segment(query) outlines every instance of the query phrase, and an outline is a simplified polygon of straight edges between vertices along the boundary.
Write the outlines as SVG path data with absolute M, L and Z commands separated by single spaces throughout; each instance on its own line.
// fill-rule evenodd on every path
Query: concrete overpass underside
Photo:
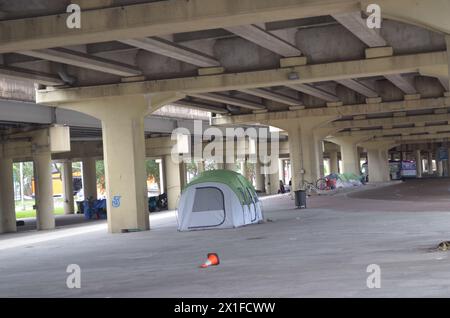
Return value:
M 367 1 L 341 0 L 192 0 L 154 1 L 78 0 L 81 10 L 81 28 L 71 29 L 65 24 L 69 15 L 65 10 L 71 1 L 0 1 L 0 77 L 26 84 L 30 92 L 35 85 L 37 102 L 48 114 L 46 125 L 63 124 L 71 126 L 72 143 L 101 137 L 106 176 L 109 231 L 116 233 L 126 229 L 148 230 L 144 161 L 149 142 L 145 137 L 164 137 L 179 124 L 153 115 L 164 106 L 170 105 L 213 113 L 212 124 L 220 127 L 258 125 L 277 127 L 287 134 L 294 190 L 299 189 L 304 181 L 312 181 L 323 175 L 323 141 L 334 149 L 325 155 L 332 158 L 334 171 L 337 158 L 342 158 L 342 172 L 359 173 L 360 151 L 366 152 L 372 171 L 373 181 L 386 181 L 388 177 L 387 159 L 390 152 L 412 152 L 422 160 L 421 151 L 433 152 L 439 146 L 446 146 L 449 137 L 450 81 L 449 77 L 450 25 L 446 12 L 450 11 L 449 0 L 428 1 L 422 0 L 378 1 L 383 19 L 380 30 L 367 27 Z M 51 157 L 30 146 L 30 155 L 46 167 Z M 13 135 L 18 127 L 7 124 L 3 136 Z M 13 157 L 4 150 L 4 169 L 8 169 Z M 17 118 L 8 122 L 26 123 L 19 113 Z M 122 198 L 119 206 L 111 204 L 114 197 Z M 85 121 L 78 126 L 72 122 L 81 119 Z M 180 183 L 170 187 L 179 192 Z M 84 113 L 75 118 L 72 112 Z

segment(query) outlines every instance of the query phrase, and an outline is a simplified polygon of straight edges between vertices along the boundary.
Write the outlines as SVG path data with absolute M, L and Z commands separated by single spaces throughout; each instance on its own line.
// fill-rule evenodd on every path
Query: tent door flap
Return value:
M 189 226 L 189 229 L 218 227 L 225 223 L 226 218 L 225 201 L 223 192 L 219 188 L 213 187 L 200 187 L 196 189 L 195 194 Z

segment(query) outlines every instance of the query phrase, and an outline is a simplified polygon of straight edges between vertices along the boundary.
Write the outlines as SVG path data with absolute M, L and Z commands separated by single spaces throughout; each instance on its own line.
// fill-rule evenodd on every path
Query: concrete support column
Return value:
M 324 149 L 323 140 L 321 139 L 315 141 L 316 143 L 317 148 L 318 166 L 318 177 L 324 177 L 325 175 L 324 157 L 323 155 Z
M 103 109 L 102 123 L 105 167 L 108 219 L 109 232 L 116 233 L 129 229 L 136 230 L 149 230 L 148 198 L 146 181 L 147 177 L 145 165 L 145 157 L 144 116 L 148 106 L 146 99 L 142 96 L 141 98 L 122 98 L 100 102 Z
M 402 161 L 406 161 L 407 159 L 407 152 L 401 152 L 401 159 Z
M 269 182 L 268 189 L 270 195 L 278 194 L 280 177 L 280 172 L 279 170 L 275 173 L 269 174 L 268 177 Z
M 167 190 L 166 192 L 168 197 L 168 209 L 173 210 L 177 209 L 178 200 L 182 190 L 182 176 L 183 170 L 180 163 L 173 160 L 172 155 L 166 155 L 164 158 L 165 178 L 165 182 Z
M 96 166 L 96 162 L 94 158 L 91 157 L 87 158 L 82 158 L 82 168 L 83 186 L 83 190 L 85 199 L 92 198 L 95 200 L 97 199 L 97 187 Z
M 349 137 L 347 138 L 340 138 L 334 142 L 341 146 L 342 168 L 342 173 L 352 173 L 358 175 L 360 174 L 360 161 L 359 154 L 357 146 L 359 139 Z
M 245 160 L 240 162 L 240 169 L 242 173 L 242 174 L 246 179 L 250 181 L 249 175 L 247 169 L 247 162 L 249 161 Z
M 431 151 L 429 153 L 428 151 L 428 156 L 427 160 L 428 164 L 428 173 L 431 174 L 433 173 L 433 159 L 432 161 L 433 155 Z
M 145 151 L 144 118 L 151 106 L 159 107 L 159 102 L 163 102 L 162 98 L 158 99 L 157 96 L 129 95 L 123 97 L 119 96 L 65 103 L 62 107 L 86 113 L 101 120 L 102 124 L 103 144 L 108 220 L 108 229 L 110 233 L 120 233 L 126 230 L 149 230 L 148 196 L 146 182 L 147 175 L 145 164 Z
M 42 153 L 37 153 L 33 154 L 34 167 L 35 195 L 36 193 L 37 230 L 50 230 L 55 228 L 54 206 L 52 182 L 52 173 L 51 152 L 44 152 Z
M 315 183 L 319 176 L 320 172 L 319 166 L 318 143 L 315 141 L 311 127 L 305 123 L 296 122 L 290 126 L 288 130 L 289 138 L 289 147 L 292 175 L 292 185 L 293 191 L 301 189 L 304 181 Z
M 68 160 L 62 163 L 62 180 L 63 186 L 64 208 L 64 214 L 68 215 L 70 214 L 74 214 L 75 212 L 74 206 L 73 183 L 73 178 L 72 161 Z
M 437 161 L 437 175 L 440 177 L 444 176 L 443 175 L 443 161 Z
M 385 149 L 380 149 L 380 158 L 381 162 L 382 174 L 383 182 L 387 182 L 391 180 L 390 172 L 389 155 L 389 149 L 383 148 Z
M 448 160 L 444 160 L 442 161 L 443 177 L 448 177 L 449 175 L 448 164 Z
M 416 150 L 416 174 L 417 178 L 422 178 L 423 170 L 422 161 L 421 150 Z
M 345 143 L 341 145 L 341 151 L 343 163 L 343 173 L 352 173 L 357 175 L 360 174 L 359 161 L 359 154 L 356 145 L 351 143 Z
M 362 145 L 367 151 L 368 170 L 369 182 L 386 182 L 390 181 L 389 151 L 392 145 L 387 143 L 379 142 L 369 142 Z
M 292 120 L 274 121 L 270 125 L 281 128 L 288 132 L 289 138 L 289 147 L 292 176 L 292 190 L 295 191 L 302 188 L 304 181 L 315 182 L 323 172 L 323 148 L 322 137 L 328 135 L 328 130 L 320 128 L 321 124 L 326 123 L 335 118 L 331 116 L 318 116 L 316 117 L 304 118 Z
M 255 165 L 255 176 L 256 190 L 261 192 L 265 192 L 265 178 L 263 168 L 260 161 L 258 160 Z
M 448 34 L 447 33 L 445 37 L 446 41 L 447 52 L 448 64 L 448 71 L 449 77 L 447 79 L 448 83 L 447 84 L 448 89 L 446 90 L 450 92 L 450 35 Z
M 382 169 L 380 154 L 378 149 L 368 149 L 367 153 L 368 155 L 368 169 L 369 181 L 372 182 L 383 182 L 385 178 L 384 177 L 385 173 Z
M 0 158 L 0 233 L 11 233 L 17 231 L 16 224 L 15 204 L 14 199 L 13 167 L 13 163 L 12 159 L 8 158 Z
M 330 154 L 330 173 L 339 173 L 339 167 L 338 156 L 338 152 L 336 151 L 331 151 Z

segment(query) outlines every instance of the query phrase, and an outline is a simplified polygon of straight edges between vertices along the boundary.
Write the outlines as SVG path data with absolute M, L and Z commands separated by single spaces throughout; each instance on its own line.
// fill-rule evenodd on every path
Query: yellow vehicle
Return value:
M 54 196 L 59 197 L 63 196 L 64 189 L 63 188 L 62 178 L 59 172 L 58 171 L 54 171 L 52 175 L 53 194 Z M 81 173 L 79 172 L 74 172 L 73 175 L 73 183 L 74 193 L 78 192 L 82 187 L 82 182 Z M 34 197 L 35 193 L 35 181 L 33 177 L 32 182 L 32 194 Z

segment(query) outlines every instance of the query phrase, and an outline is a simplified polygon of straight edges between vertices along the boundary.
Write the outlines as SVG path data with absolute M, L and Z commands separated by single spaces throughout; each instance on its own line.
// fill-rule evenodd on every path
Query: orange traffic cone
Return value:
M 220 261 L 218 255 L 214 253 L 209 253 L 207 257 L 207 261 L 199 267 L 204 268 L 206 268 L 212 266 L 216 266 L 220 264 Z

